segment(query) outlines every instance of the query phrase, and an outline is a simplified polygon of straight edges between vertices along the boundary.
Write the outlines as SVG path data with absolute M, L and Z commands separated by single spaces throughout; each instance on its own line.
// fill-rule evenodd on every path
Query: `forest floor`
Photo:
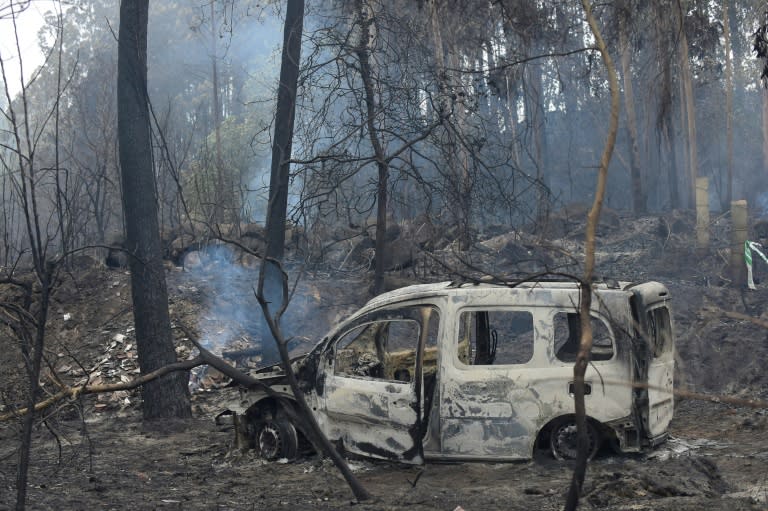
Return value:
M 36 435 L 28 503 L 30 509 L 60 509 L 139 510 L 162 509 L 206 510 L 291 509 L 430 510 L 561 510 L 572 472 L 571 466 L 544 456 L 529 462 L 438 464 L 416 467 L 379 462 L 351 460 L 353 470 L 375 499 L 359 504 L 331 462 L 313 456 L 293 463 L 265 462 L 250 451 L 242 452 L 233 448 L 233 433 L 229 428 L 216 426 L 212 417 L 198 412 L 194 421 L 149 428 L 143 425 L 136 410 L 117 414 L 87 417 L 86 422 L 59 421 L 54 425 L 61 447 L 42 431 Z M 632 456 L 603 453 L 589 465 L 581 509 L 690 510 L 729 510 L 768 509 L 768 417 L 763 413 L 691 401 L 680 402 L 672 428 L 672 440 L 650 453 Z M 15 439 L 3 436 L 0 509 L 12 509 L 13 458 L 8 458 Z M 194 402 L 199 406 L 206 396 L 197 395 Z
M 235 448 L 232 426 L 214 421 L 233 392 L 215 373 L 198 373 L 192 396 L 194 419 L 175 423 L 145 424 L 141 419 L 139 391 L 83 397 L 46 412 L 46 420 L 35 429 L 28 499 L 28 509 L 256 509 L 467 510 L 562 509 L 573 467 L 544 455 L 528 462 L 437 464 L 415 467 L 381 462 L 350 460 L 352 468 L 375 499 L 359 504 L 330 461 L 310 456 L 291 463 L 269 462 Z M 627 280 L 659 280 L 669 287 L 673 298 L 677 344 L 676 386 L 689 391 L 767 401 L 768 397 L 768 331 L 751 322 L 726 317 L 727 310 L 759 318 L 768 317 L 768 284 L 759 284 L 755 292 L 729 288 L 725 268 L 728 232 L 716 219 L 713 223 L 713 246 L 707 255 L 696 254 L 691 242 L 691 218 L 674 216 L 625 220 L 604 227 L 599 242 L 598 271 Z M 768 509 L 768 410 L 678 398 L 669 441 L 650 452 L 631 456 L 602 452 L 588 467 L 582 509 L 724 509 Z M 96 265 L 71 271 L 57 290 L 51 311 L 48 348 L 55 370 L 70 381 L 112 382 L 129 380 L 138 374 L 130 306 L 130 286 L 127 271 Z M 247 327 L 232 327 L 252 323 L 259 316 L 251 294 L 257 272 L 238 266 L 226 270 L 212 263 L 190 272 L 170 267 L 167 275 L 173 321 L 192 326 L 213 350 L 247 348 Z M 370 280 L 360 273 L 304 272 L 287 317 L 287 333 L 297 336 L 294 347 L 298 352 L 315 343 L 333 322 L 363 303 Z M 13 508 L 19 430 L 16 421 L 0 423 L 0 510 Z M 498 267 L 503 258 L 536 251 L 532 241 L 503 233 L 487 238 L 473 260 L 473 266 Z M 12 369 L 19 366 L 8 346 L 2 347 L 0 412 L 12 396 Z M 560 251 L 580 252 L 579 232 L 573 230 L 555 242 Z M 451 275 L 417 275 L 411 268 L 409 278 L 444 280 Z M 178 354 L 184 359 L 194 351 L 181 339 Z M 14 298 L 0 288 L 0 300 Z

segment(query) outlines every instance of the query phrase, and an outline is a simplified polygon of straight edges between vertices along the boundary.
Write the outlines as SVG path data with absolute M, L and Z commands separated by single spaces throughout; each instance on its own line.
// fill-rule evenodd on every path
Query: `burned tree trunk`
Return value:
M 360 2 L 357 6 L 357 15 L 360 33 L 356 52 L 360 67 L 360 74 L 363 82 L 366 120 L 365 122 L 370 142 L 374 152 L 374 158 L 377 169 L 377 212 L 375 250 L 376 260 L 373 289 L 375 294 L 382 292 L 384 278 L 385 262 L 388 258 L 389 245 L 386 238 L 387 226 L 389 163 L 386 157 L 383 144 L 376 125 L 377 108 L 373 80 L 373 73 L 369 56 L 370 51 L 371 29 L 373 22 L 373 16 L 365 2 Z
M 285 235 L 285 228 L 290 171 L 290 160 L 292 147 L 299 69 L 301 54 L 301 41 L 303 26 L 304 0 L 288 0 L 287 4 L 280 75 L 279 81 L 271 165 L 269 200 L 266 222 L 267 249 L 266 256 L 281 261 L 284 253 Z
M 167 293 L 158 223 L 150 132 L 150 122 L 147 92 L 147 46 L 148 0 L 123 0 L 121 4 L 118 52 L 118 129 L 119 151 L 127 239 L 126 248 L 130 256 L 131 284 L 139 363 L 143 375 L 177 360 L 172 340 Z M 187 372 L 170 374 L 143 387 L 143 416 L 147 419 L 191 417 Z
M 269 196 L 266 223 L 266 257 L 261 264 L 265 279 L 264 295 L 269 303 L 279 303 L 279 295 L 281 287 L 281 271 L 268 260 L 282 261 L 284 254 L 288 191 L 290 180 L 290 159 L 291 155 L 301 50 L 301 40 L 303 28 L 304 0 L 288 0 L 286 11 L 281 67 L 279 81 L 272 154 Z M 262 355 L 264 360 L 274 361 L 278 358 L 273 343 L 268 340 L 268 327 L 262 320 Z

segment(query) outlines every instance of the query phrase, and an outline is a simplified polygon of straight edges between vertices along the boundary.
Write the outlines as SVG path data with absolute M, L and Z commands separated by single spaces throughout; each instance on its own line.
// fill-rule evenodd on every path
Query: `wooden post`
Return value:
M 710 242 L 709 223 L 710 223 L 708 193 L 708 177 L 700 177 L 696 179 L 696 198 L 695 196 L 697 219 L 696 225 L 697 243 L 697 250 L 700 255 L 708 251 Z
M 746 200 L 739 200 L 731 202 L 732 232 L 732 238 L 730 262 L 731 270 L 731 275 L 734 287 L 740 288 L 746 286 L 746 267 L 744 259 L 744 245 L 747 239 L 747 221 L 748 213 Z

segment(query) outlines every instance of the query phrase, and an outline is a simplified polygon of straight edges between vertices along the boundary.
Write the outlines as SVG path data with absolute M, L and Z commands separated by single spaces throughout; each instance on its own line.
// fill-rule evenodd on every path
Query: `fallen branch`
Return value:
M 191 369 L 207 363 L 203 357 L 199 356 L 189 360 L 168 365 L 134 379 L 128 382 L 109 384 L 99 384 L 75 386 L 64 386 L 60 391 L 37 403 L 33 408 L 35 412 L 43 410 L 67 398 L 75 399 L 81 395 L 105 393 L 127 390 L 132 390 L 172 372 Z M 0 422 L 24 416 L 29 413 L 29 407 L 19 409 L 0 415 Z
M 280 320 L 288 305 L 289 292 L 288 287 L 288 279 L 279 261 L 271 258 L 265 258 L 259 276 L 256 298 L 260 305 L 268 327 L 277 346 L 285 373 L 297 403 L 299 412 L 308 427 L 309 437 L 315 445 L 321 447 L 320 451 L 330 458 L 342 475 L 359 502 L 371 499 L 371 495 L 352 472 L 343 458 L 329 440 L 321 429 L 306 400 L 291 365 L 287 346 L 288 342 L 284 336 L 280 327 Z M 274 269 L 279 272 L 281 279 L 281 291 L 282 301 L 277 311 L 272 316 L 270 313 L 269 304 L 264 295 L 266 273 L 263 265 L 274 265 Z
M 748 321 L 754 324 L 762 327 L 768 329 L 768 321 L 763 319 L 753 317 L 746 314 L 741 313 L 733 311 L 727 311 L 720 309 L 715 309 L 724 315 L 732 319 L 743 320 Z
M 75 399 L 81 395 L 107 393 L 135 389 L 147 383 L 162 377 L 172 372 L 188 370 L 203 365 L 208 365 L 216 369 L 242 386 L 249 388 L 258 387 L 264 389 L 268 394 L 278 397 L 261 381 L 237 369 L 199 344 L 194 334 L 182 324 L 178 326 L 199 350 L 199 355 L 192 359 L 167 365 L 127 382 L 108 384 L 88 384 L 77 386 L 69 386 L 63 385 L 59 391 L 42 401 L 38 402 L 33 408 L 35 412 L 43 410 L 67 398 Z M 29 413 L 29 407 L 19 409 L 0 415 L 0 422 L 24 416 Z
M 198 342 L 197 337 L 189 328 L 182 324 L 177 324 L 177 326 L 186 336 L 191 343 L 195 345 L 199 352 L 198 358 L 202 360 L 202 363 L 209 365 L 217 370 L 237 383 L 247 388 L 259 387 L 270 393 L 271 389 L 261 381 L 229 364 L 225 360 L 206 349 Z
M 738 407 L 757 409 L 768 409 L 768 401 L 756 399 L 748 399 L 724 395 L 708 394 L 679 389 L 675 390 L 645 383 L 625 381 L 608 380 L 601 382 L 605 385 L 625 386 L 634 388 L 651 390 L 669 394 L 677 397 L 701 401 L 726 404 Z

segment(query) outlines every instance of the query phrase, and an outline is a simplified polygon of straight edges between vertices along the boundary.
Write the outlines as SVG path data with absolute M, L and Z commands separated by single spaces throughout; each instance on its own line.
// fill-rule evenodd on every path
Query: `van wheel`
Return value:
M 298 434 L 293 424 L 288 420 L 281 418 L 266 420 L 258 425 L 256 433 L 256 440 L 261 456 L 266 459 L 271 460 L 286 458 L 290 460 L 296 459 L 298 452 Z
M 575 417 L 568 417 L 557 422 L 550 428 L 550 443 L 551 451 L 554 457 L 559 460 L 574 460 L 577 456 L 577 429 Z M 601 437 L 599 432 L 595 426 L 591 421 L 587 420 L 588 454 L 588 459 L 591 460 L 597 452 L 601 443 Z

